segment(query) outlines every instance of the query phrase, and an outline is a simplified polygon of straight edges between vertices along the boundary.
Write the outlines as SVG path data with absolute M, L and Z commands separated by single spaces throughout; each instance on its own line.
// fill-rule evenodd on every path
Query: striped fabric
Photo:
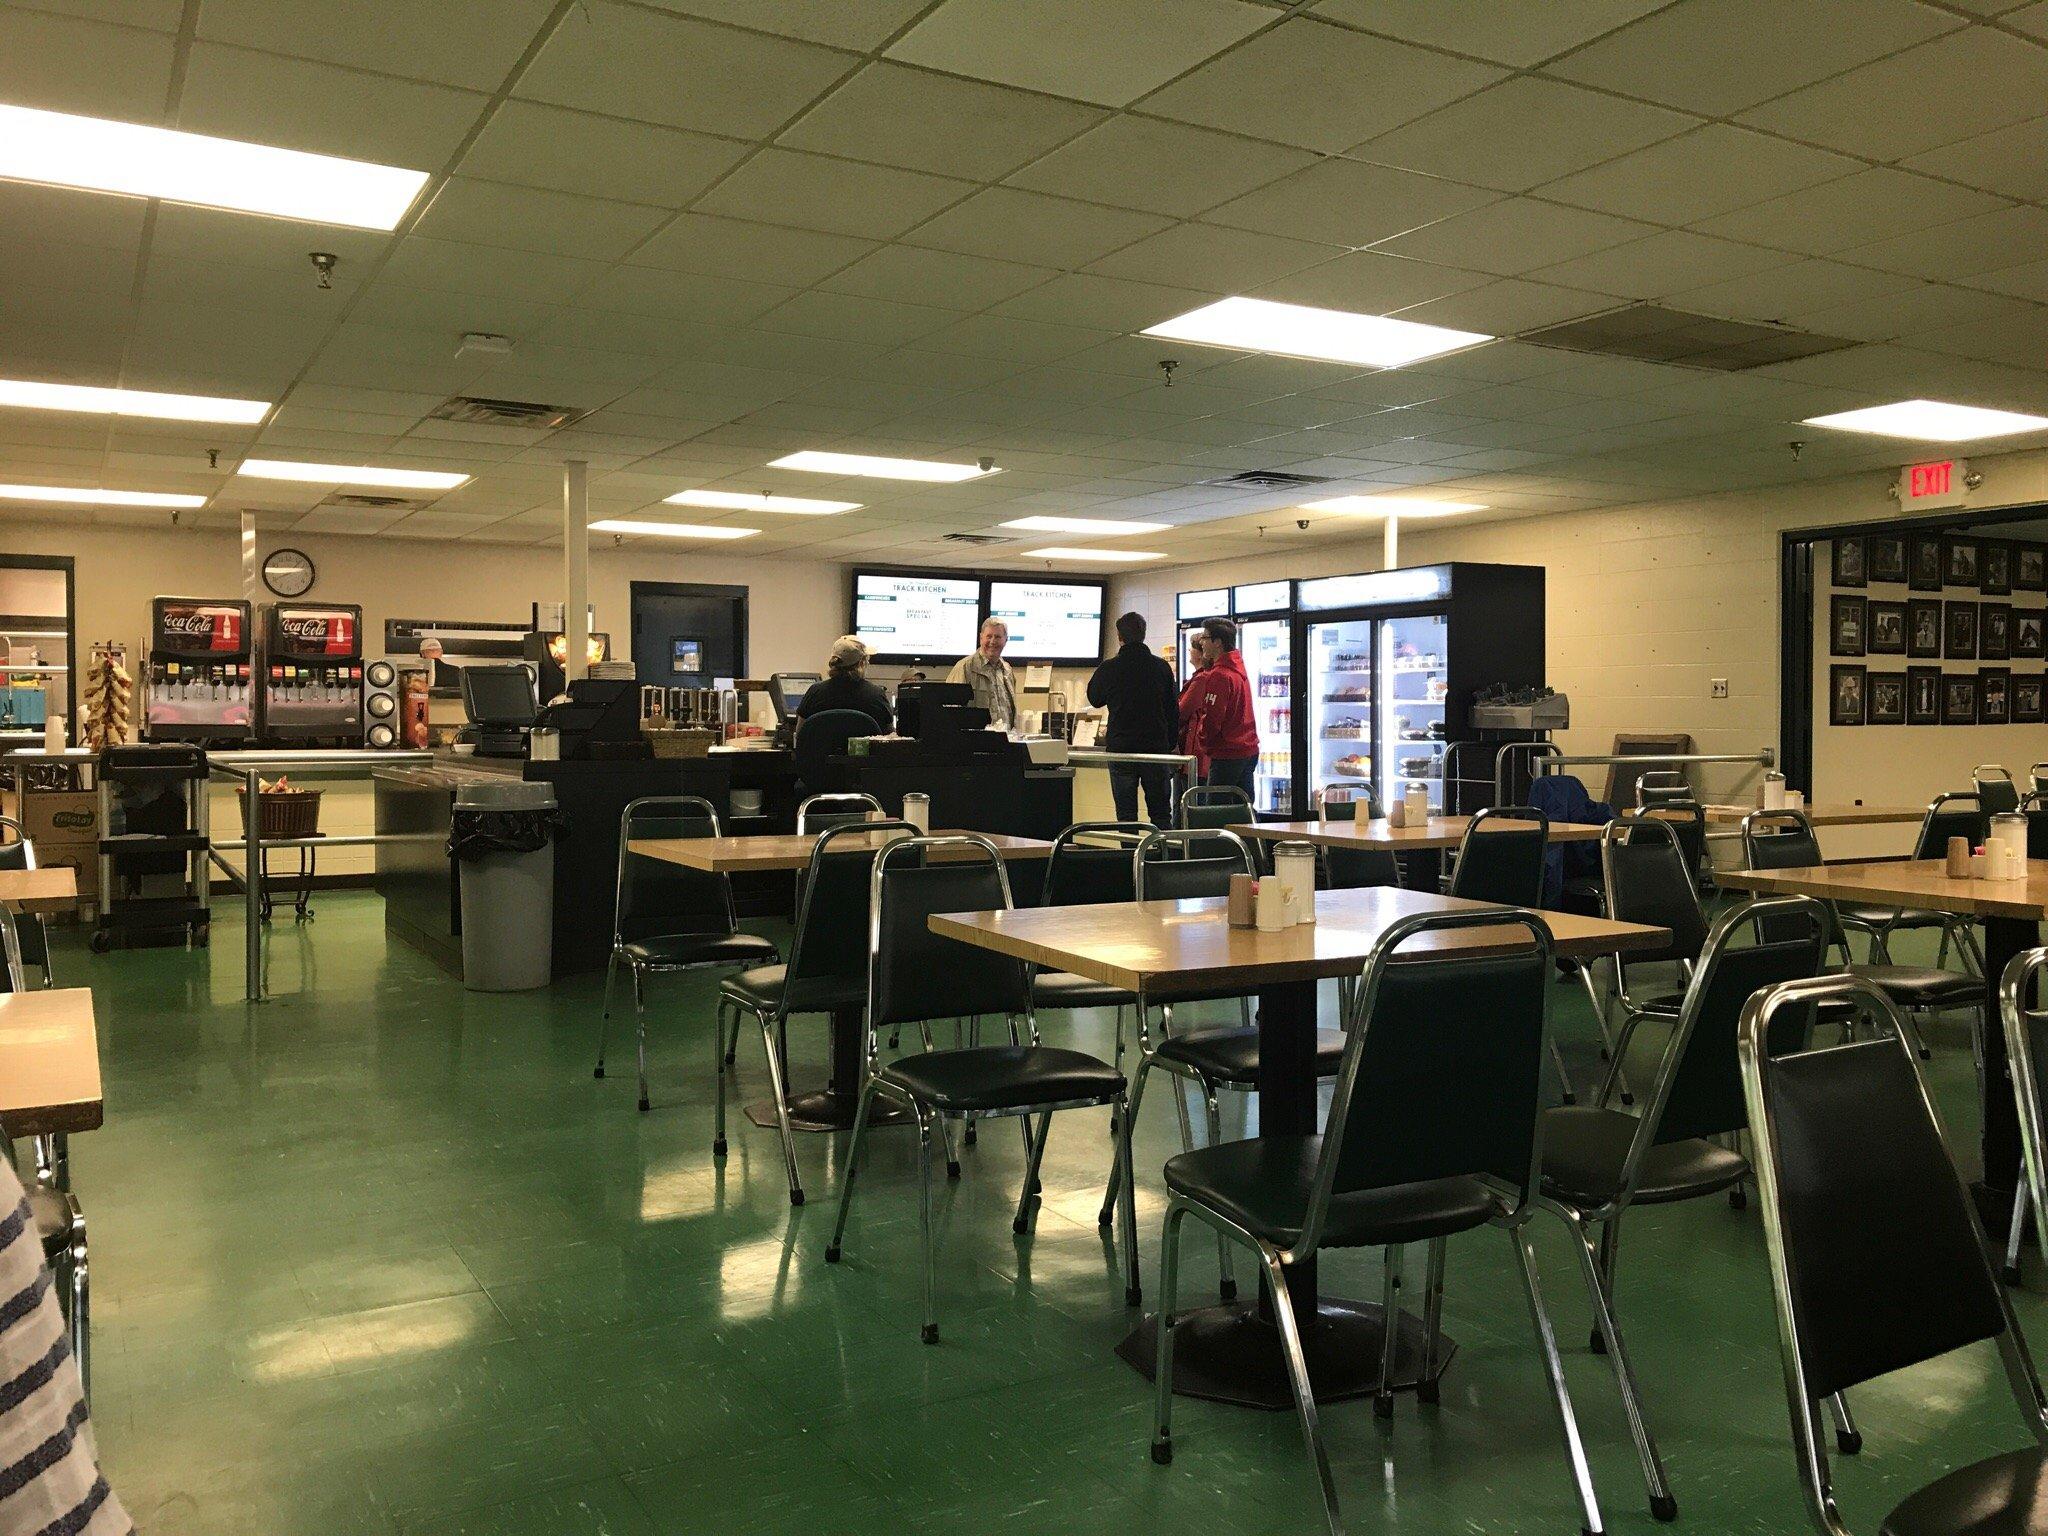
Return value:
M 12 1205 L 12 1213 L 0 1221 L 0 1364 L 0 1536 L 131 1536 L 135 1528 L 99 1470 L 80 1381 L 40 1243 L 20 1181 L 4 1159 L 0 1159 L 0 1207 Z

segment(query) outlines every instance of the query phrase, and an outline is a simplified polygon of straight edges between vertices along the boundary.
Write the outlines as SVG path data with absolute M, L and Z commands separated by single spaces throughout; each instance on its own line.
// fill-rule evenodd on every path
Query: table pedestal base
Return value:
M 842 1093 L 829 1088 L 792 1095 L 787 1103 L 792 1131 L 828 1132 L 851 1131 L 860 1102 L 858 1094 Z M 870 1127 L 893 1126 L 908 1122 L 909 1112 L 885 1099 L 878 1099 L 870 1112 Z M 747 1119 L 762 1128 L 777 1129 L 778 1121 L 774 1100 L 770 1098 L 748 1103 L 743 1111 Z
M 1277 1328 L 1261 1315 L 1256 1299 L 1181 1312 L 1175 1325 L 1174 1394 L 1273 1410 L 1291 1410 L 1295 1404 Z M 1331 1402 L 1371 1395 L 1378 1389 L 1383 1335 L 1383 1309 L 1379 1305 L 1324 1298 L 1304 1329 L 1303 1345 L 1316 1401 Z M 1423 1369 L 1426 1336 L 1420 1319 L 1405 1312 L 1398 1314 L 1398 1336 L 1393 1385 L 1396 1390 L 1412 1390 L 1425 1381 Z M 1157 1316 L 1149 1313 L 1115 1352 L 1149 1381 L 1156 1375 Z M 1440 1341 L 1433 1382 L 1440 1378 L 1457 1346 L 1446 1338 Z

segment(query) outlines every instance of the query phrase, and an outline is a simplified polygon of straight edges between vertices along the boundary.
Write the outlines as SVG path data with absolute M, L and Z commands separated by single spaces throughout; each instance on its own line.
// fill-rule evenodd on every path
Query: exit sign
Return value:
M 1966 462 L 1960 459 L 1946 459 L 1907 466 L 1901 470 L 1898 488 L 1898 501 L 1903 511 L 1961 505 L 1966 495 L 1968 474 Z

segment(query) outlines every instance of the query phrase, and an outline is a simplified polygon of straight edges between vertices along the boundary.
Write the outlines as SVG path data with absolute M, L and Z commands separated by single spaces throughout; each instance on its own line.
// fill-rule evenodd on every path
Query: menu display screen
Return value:
M 1056 580 L 990 582 L 989 615 L 1006 623 L 1009 633 L 1006 657 L 1054 662 L 1095 662 L 1102 656 L 1102 623 L 1106 588 L 1102 582 Z
M 974 651 L 980 622 L 980 582 L 978 578 L 931 574 L 860 571 L 855 573 L 853 631 L 880 659 L 956 659 Z

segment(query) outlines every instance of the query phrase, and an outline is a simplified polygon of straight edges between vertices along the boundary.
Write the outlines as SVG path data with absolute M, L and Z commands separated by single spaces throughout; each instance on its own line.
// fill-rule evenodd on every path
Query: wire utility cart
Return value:
M 100 917 L 89 942 L 94 950 L 180 943 L 206 945 L 209 940 L 207 759 L 203 749 L 187 744 L 109 747 L 100 755 L 98 780 L 101 838 L 99 845 Z M 180 877 L 182 888 L 177 894 L 143 895 L 143 880 Z

